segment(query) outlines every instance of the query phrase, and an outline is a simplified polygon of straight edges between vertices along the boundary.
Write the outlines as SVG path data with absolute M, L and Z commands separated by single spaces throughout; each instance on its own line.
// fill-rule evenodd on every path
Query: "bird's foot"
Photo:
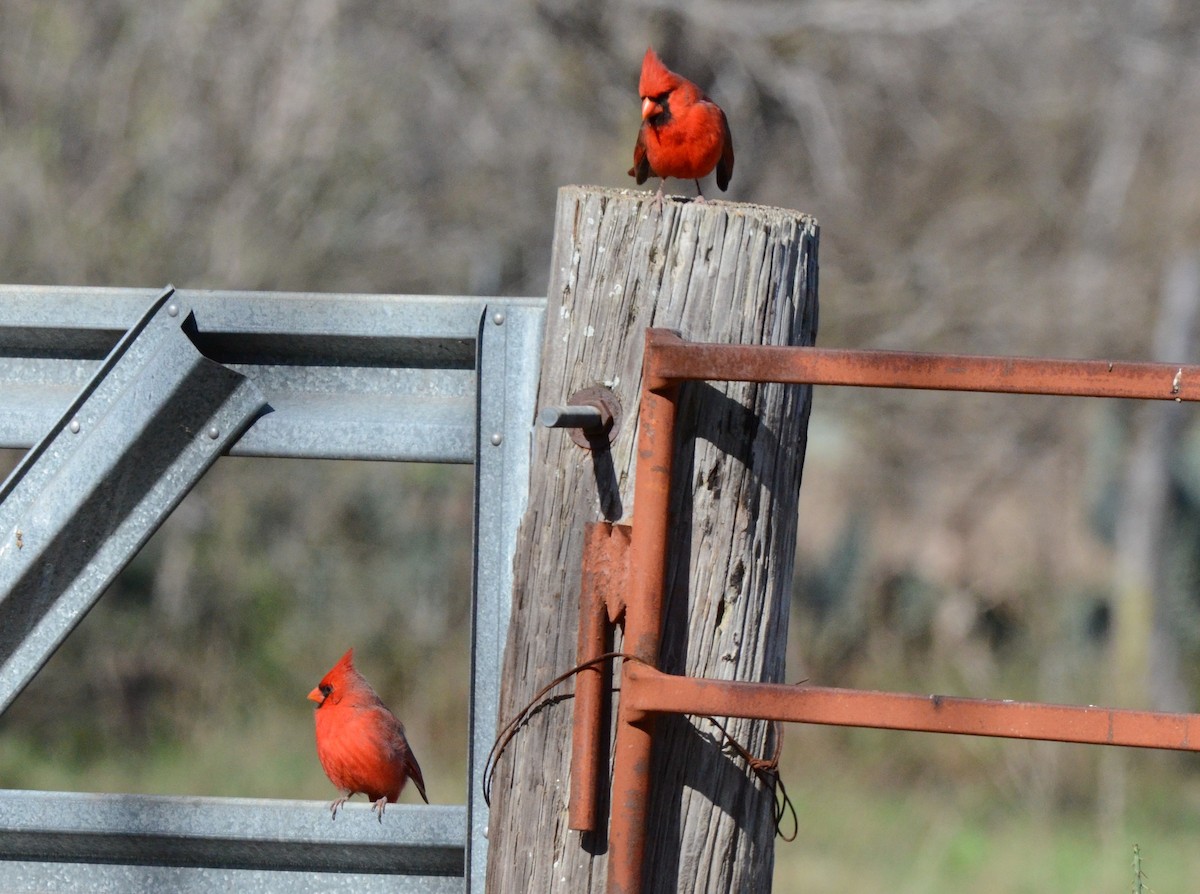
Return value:
M 339 809 L 345 804 L 349 797 L 348 794 L 347 796 L 343 796 L 336 799 L 330 803 L 329 807 L 331 814 L 331 820 L 336 820 L 336 816 Z
M 660 183 L 653 200 L 656 209 L 661 213 L 663 208 L 664 200 L 664 192 L 663 192 L 665 180 L 660 180 Z
M 696 180 L 697 191 L 698 195 L 694 201 L 698 204 L 706 204 L 708 203 L 702 192 L 699 180 Z
M 375 801 L 373 805 L 372 810 L 376 812 L 378 817 L 378 820 L 381 824 L 388 797 L 384 796 Z

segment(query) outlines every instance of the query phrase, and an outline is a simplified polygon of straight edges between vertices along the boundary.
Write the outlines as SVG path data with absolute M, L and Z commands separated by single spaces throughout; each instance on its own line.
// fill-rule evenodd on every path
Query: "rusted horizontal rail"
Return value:
M 739 682 L 675 676 L 642 665 L 626 663 L 622 676 L 622 699 L 632 711 L 743 717 L 818 724 L 1192 751 L 1200 751 L 1200 715 L 1163 713 L 1089 706 L 1077 706 L 870 691 L 850 689 Z
M 888 388 L 1200 401 L 1200 366 L 1142 362 L 1114 362 L 1099 360 L 1077 360 L 765 346 L 748 346 L 689 343 L 668 330 L 651 330 L 648 334 L 651 350 L 646 355 L 655 377 L 664 380 L 747 381 Z

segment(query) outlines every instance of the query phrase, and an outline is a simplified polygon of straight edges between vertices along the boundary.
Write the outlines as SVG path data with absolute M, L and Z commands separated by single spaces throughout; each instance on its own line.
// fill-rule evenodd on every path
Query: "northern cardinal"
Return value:
M 371 800 L 381 823 L 386 803 L 396 801 L 409 778 L 414 782 L 423 800 L 428 803 L 421 771 L 406 738 L 403 724 L 384 704 L 370 685 L 353 665 L 353 649 L 349 649 L 306 698 L 316 702 L 315 719 L 317 753 L 326 775 L 343 794 L 329 805 L 334 820 L 338 810 L 353 794 L 362 792 Z
M 640 186 L 650 175 L 661 178 L 655 201 L 661 205 L 664 180 L 668 177 L 695 179 L 700 201 L 705 201 L 698 180 L 716 168 L 716 181 L 722 191 L 726 190 L 733 172 L 734 156 L 731 134 L 724 112 L 693 83 L 668 69 L 652 48 L 648 48 L 643 60 L 639 84 L 639 93 L 642 99 L 642 121 L 634 151 L 634 165 L 628 172 Z

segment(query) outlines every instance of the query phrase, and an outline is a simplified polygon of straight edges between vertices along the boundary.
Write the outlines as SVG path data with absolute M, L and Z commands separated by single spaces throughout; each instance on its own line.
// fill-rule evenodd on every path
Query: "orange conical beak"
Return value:
M 320 691 L 319 687 L 315 687 L 306 697 L 310 700 L 316 702 L 318 706 L 322 704 L 325 699 L 325 697 Z
M 649 98 L 645 98 L 642 104 L 642 108 L 641 112 L 643 121 L 663 111 L 661 105 Z

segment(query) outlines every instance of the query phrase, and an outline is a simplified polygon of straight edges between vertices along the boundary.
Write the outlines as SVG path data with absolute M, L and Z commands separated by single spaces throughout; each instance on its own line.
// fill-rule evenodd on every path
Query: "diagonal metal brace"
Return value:
M 121 340 L 53 428 L 26 456 L 0 488 L 0 712 L 6 708 L 209 466 L 268 408 L 257 386 L 248 378 L 203 356 L 193 342 L 197 326 L 191 310 L 175 300 L 174 288 L 168 286 Z

